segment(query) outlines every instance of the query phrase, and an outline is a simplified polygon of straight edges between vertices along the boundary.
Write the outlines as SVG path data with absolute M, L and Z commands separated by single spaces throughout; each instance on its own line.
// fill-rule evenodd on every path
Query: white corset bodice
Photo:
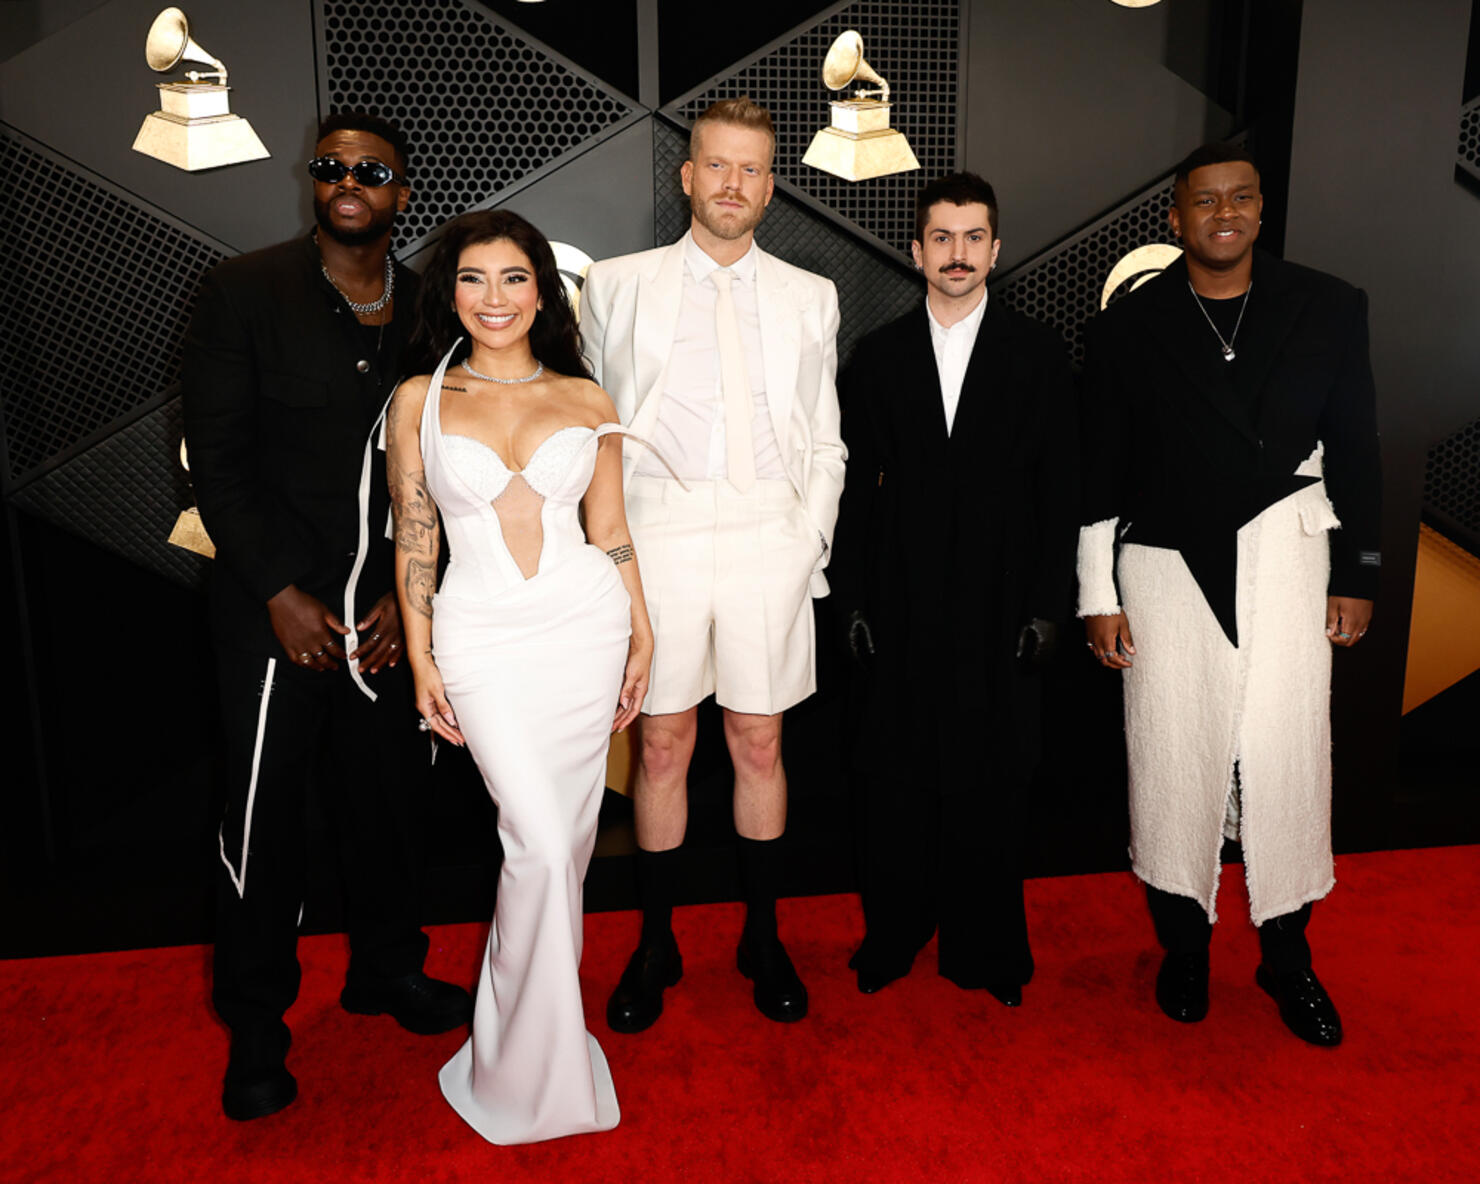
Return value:
M 539 556 L 530 580 L 553 570 L 582 548 L 588 547 L 579 519 L 579 506 L 594 473 L 599 440 L 607 434 L 625 431 L 620 424 L 571 425 L 555 430 L 540 443 L 522 470 L 511 470 L 495 450 L 473 437 L 442 432 L 440 414 L 441 388 L 450 352 L 433 375 L 422 413 L 420 440 L 429 492 L 440 510 L 451 558 L 438 595 L 470 599 L 489 599 L 527 579 L 510 550 L 510 538 Z M 500 506 L 509 520 L 500 520 Z

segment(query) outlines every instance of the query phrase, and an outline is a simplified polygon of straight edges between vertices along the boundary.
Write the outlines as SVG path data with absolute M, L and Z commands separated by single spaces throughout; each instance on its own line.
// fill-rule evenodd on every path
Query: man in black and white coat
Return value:
M 1335 884 L 1330 839 L 1330 649 L 1356 645 L 1369 625 L 1378 572 L 1380 473 L 1365 294 L 1336 278 L 1255 251 L 1263 202 L 1256 166 L 1242 149 L 1210 144 L 1193 152 L 1177 169 L 1170 221 L 1184 248 L 1183 257 L 1094 320 L 1087 336 L 1084 405 L 1086 498 L 1079 549 L 1080 605 L 1094 659 L 1124 673 L 1133 869 L 1146 884 L 1153 921 L 1166 953 L 1157 981 L 1157 1002 L 1174 1019 L 1194 1023 L 1208 1012 L 1208 954 L 1224 837 L 1239 839 L 1263 958 L 1256 977 L 1296 1036 L 1329 1047 L 1342 1039 L 1339 1016 L 1313 970 L 1305 930 L 1312 906 Z

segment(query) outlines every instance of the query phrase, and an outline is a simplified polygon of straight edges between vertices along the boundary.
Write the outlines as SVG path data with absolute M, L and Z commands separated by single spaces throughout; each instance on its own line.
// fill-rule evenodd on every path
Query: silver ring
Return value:
M 431 726 L 428 720 L 422 717 L 418 722 L 418 730 L 423 733 L 431 731 Z
M 391 642 L 389 648 L 393 650 L 398 649 L 398 643 Z
M 308 662 L 311 656 L 310 653 L 305 651 L 306 652 L 301 652 L 299 656 L 301 661 Z
M 319 657 L 325 656 L 325 649 L 321 648 L 315 652 L 314 656 Z
M 377 632 L 378 633 L 373 634 L 371 640 L 374 641 L 378 641 L 382 638 L 382 634 Z

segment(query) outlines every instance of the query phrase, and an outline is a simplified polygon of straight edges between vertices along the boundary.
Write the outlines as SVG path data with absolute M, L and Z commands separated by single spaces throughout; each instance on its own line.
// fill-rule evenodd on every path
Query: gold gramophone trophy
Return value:
M 216 552 L 215 546 L 205 529 L 197 507 L 192 505 L 180 513 L 168 539 L 173 545 L 213 559 Z M 186 441 L 182 438 L 180 446 L 180 462 L 187 475 L 189 471 L 188 453 Z
M 158 83 L 161 109 L 146 116 L 132 149 L 188 171 L 199 171 L 271 156 L 247 120 L 230 113 L 226 67 L 190 38 L 187 17 L 177 6 L 161 11 L 152 24 L 146 42 L 146 60 L 150 68 L 159 73 L 171 71 L 184 60 L 208 63 L 213 70 L 185 72 L 186 81 Z
M 851 29 L 839 35 L 828 51 L 822 69 L 823 82 L 837 92 L 858 79 L 877 82 L 879 89 L 858 91 L 852 98 L 831 101 L 831 125 L 818 131 L 803 158 L 803 163 L 853 182 L 920 168 L 904 134 L 890 127 L 890 85 L 864 61 L 862 35 Z

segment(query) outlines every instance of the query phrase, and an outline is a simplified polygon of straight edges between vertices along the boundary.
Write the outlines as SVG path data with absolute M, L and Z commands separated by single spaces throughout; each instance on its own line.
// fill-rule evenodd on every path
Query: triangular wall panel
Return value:
M 330 111 L 362 109 L 390 118 L 407 134 L 412 146 L 412 199 L 399 223 L 394 244 L 398 250 L 414 250 L 451 217 L 489 203 L 502 191 L 611 132 L 623 120 L 646 113 L 626 98 L 475 4 L 457 0 L 403 0 L 397 3 L 363 3 L 350 0 L 319 0 L 317 22 Z

